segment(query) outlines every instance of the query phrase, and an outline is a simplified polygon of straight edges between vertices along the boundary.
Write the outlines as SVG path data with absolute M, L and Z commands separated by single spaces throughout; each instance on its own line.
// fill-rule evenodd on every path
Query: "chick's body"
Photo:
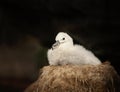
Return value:
M 62 32 L 60 32 L 56 37 L 56 41 L 60 42 L 58 43 L 60 44 L 56 46 L 57 45 L 52 45 L 56 47 L 51 47 L 53 48 L 49 49 L 47 54 L 49 63 L 51 65 L 60 65 L 73 64 L 75 65 L 78 64 L 76 65 L 80 64 L 82 65 L 87 64 L 96 65 L 101 63 L 101 61 L 90 51 L 84 48 L 83 46 L 79 45 L 74 45 L 73 42 L 72 38 L 67 34 Z

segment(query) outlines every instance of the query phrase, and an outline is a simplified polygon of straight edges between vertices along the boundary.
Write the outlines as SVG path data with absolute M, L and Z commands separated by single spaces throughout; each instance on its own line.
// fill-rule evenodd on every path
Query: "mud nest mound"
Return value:
M 43 67 L 40 71 L 41 72 L 39 77 L 38 80 L 28 87 L 25 91 L 26 92 L 120 92 L 120 80 L 119 76 L 116 72 L 114 68 L 108 63 L 104 63 L 104 64 L 93 66 L 95 65 L 73 65 L 55 66 L 47 66 Z

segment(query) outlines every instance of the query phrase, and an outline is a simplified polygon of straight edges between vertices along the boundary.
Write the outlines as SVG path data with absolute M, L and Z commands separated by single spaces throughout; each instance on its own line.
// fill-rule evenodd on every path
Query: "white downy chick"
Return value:
M 84 48 L 83 46 L 75 44 L 74 46 L 73 41 L 73 40 L 68 34 L 63 32 L 59 32 L 56 37 L 56 39 L 55 37 L 56 43 L 52 45 L 52 48 L 48 50 L 47 54 L 48 60 L 50 65 L 65 65 L 69 64 L 78 65 L 78 64 L 82 65 L 86 64 L 95 65 L 101 64 L 101 61 L 90 51 Z

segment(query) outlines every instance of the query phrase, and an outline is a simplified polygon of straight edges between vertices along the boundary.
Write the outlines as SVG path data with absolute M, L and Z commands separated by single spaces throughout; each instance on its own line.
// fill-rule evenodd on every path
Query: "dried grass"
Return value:
M 73 65 L 55 66 L 46 66 L 42 68 L 40 72 L 41 72 L 40 76 L 39 76 L 38 80 L 25 90 L 25 92 L 120 92 L 120 87 L 119 89 L 120 84 L 120 80 L 119 77 L 116 72 L 114 68 L 108 63 L 103 63 L 103 64 L 95 66 L 93 65 Z

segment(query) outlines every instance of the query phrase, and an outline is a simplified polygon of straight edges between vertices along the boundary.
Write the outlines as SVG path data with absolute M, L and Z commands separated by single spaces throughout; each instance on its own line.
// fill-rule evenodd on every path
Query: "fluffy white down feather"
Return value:
M 50 65 L 61 65 L 72 64 L 76 65 L 74 64 L 82 64 L 80 65 L 89 64 L 94 65 L 101 64 L 101 61 L 90 51 L 84 48 L 83 46 L 79 45 L 75 45 L 73 44 L 73 40 L 67 33 L 61 32 L 57 34 L 56 39 L 55 37 L 56 42 L 57 43 L 53 44 L 52 48 L 48 50 L 47 54 L 48 60 Z

